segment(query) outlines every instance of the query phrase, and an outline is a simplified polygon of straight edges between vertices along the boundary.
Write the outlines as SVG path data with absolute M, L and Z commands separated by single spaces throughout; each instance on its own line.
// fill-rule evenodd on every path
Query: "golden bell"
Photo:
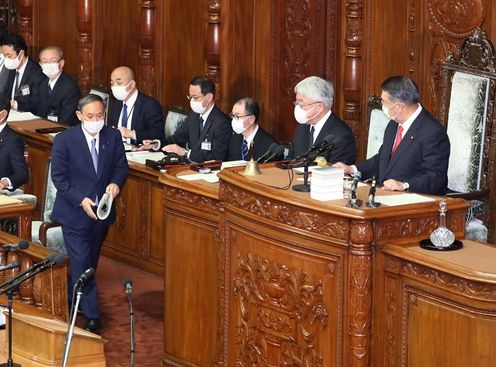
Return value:
M 251 176 L 255 176 L 261 174 L 261 172 L 258 166 L 258 163 L 252 158 L 248 161 L 244 170 L 242 173 L 245 175 Z
M 322 166 L 326 166 L 327 164 L 327 162 L 325 158 L 321 156 L 317 156 L 314 161 L 315 162 L 316 162 L 319 167 Z

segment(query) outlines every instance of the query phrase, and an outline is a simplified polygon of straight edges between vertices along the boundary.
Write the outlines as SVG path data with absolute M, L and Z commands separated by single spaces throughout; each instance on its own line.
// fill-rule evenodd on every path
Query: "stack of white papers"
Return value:
M 133 162 L 141 164 L 145 164 L 146 160 L 148 159 L 157 161 L 158 160 L 162 159 L 164 156 L 163 152 L 159 152 L 139 151 L 135 151 L 137 152 L 132 152 L 126 153 L 127 160 Z
M 221 170 L 223 170 L 225 168 L 235 167 L 242 166 L 246 166 L 247 162 L 248 161 L 242 160 L 238 160 L 236 161 L 232 161 L 222 162 L 221 166 Z
M 22 112 L 14 110 L 11 110 L 8 117 L 7 122 L 22 121 L 38 119 L 40 119 L 41 118 L 29 112 Z
M 310 190 L 311 198 L 321 201 L 343 199 L 343 183 L 344 171 L 342 168 L 325 166 L 326 167 L 317 167 L 312 170 L 312 178 L 310 186 Z

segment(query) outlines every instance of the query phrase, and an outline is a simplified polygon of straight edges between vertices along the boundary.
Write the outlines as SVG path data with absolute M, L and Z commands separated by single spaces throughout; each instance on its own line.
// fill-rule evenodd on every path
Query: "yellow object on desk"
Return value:
M 10 196 L 2 195 L 0 195 L 0 206 L 5 205 L 17 204 L 22 202 L 21 200 L 14 198 Z

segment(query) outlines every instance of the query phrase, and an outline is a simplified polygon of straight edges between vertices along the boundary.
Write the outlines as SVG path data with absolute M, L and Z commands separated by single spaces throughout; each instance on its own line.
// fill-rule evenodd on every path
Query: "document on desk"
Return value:
M 0 206 L 4 205 L 15 204 L 21 203 L 22 201 L 18 199 L 14 198 L 10 196 L 4 195 L 0 195 Z
M 22 112 L 14 110 L 11 110 L 8 117 L 7 122 L 22 121 L 38 119 L 40 119 L 41 118 L 29 112 Z
M 178 178 L 188 181 L 200 180 L 204 180 L 210 183 L 215 183 L 219 181 L 219 178 L 217 177 L 217 173 L 221 171 L 213 171 L 209 173 L 198 173 L 183 175 L 178 176 Z
M 164 156 L 163 152 L 159 152 L 139 151 L 135 151 L 137 152 L 132 152 L 126 153 L 127 160 L 133 162 L 137 163 L 142 164 L 144 165 L 147 159 L 154 160 L 159 160 L 163 158 Z
M 402 194 L 392 195 L 376 196 L 375 201 L 388 206 L 394 206 L 412 204 L 428 202 L 432 202 L 436 199 L 429 197 L 413 193 L 406 193 Z

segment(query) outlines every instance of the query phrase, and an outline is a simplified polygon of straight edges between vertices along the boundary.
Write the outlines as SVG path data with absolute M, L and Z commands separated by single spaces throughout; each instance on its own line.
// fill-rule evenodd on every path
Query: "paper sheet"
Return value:
M 190 174 L 186 175 L 181 175 L 177 177 L 179 178 L 187 181 L 200 180 L 204 180 L 210 183 L 215 183 L 219 181 L 219 179 L 217 176 L 218 171 L 214 171 L 212 172 L 207 174 L 199 173 Z
M 132 152 L 126 153 L 126 156 L 128 160 L 129 161 L 145 165 L 146 159 L 156 160 L 155 161 L 162 159 L 165 155 L 161 152 L 136 151 L 138 152 Z
M 376 196 L 375 201 L 388 206 L 394 206 L 419 203 L 428 202 L 432 202 L 436 199 L 413 193 L 406 193 L 404 194 L 391 195 L 381 196 Z
M 2 205 L 17 204 L 22 202 L 22 201 L 17 199 L 10 196 L 2 195 L 0 195 L 0 206 Z
M 11 110 L 8 117 L 7 122 L 20 121 L 32 120 L 36 119 L 40 119 L 40 117 L 36 116 L 33 114 L 29 112 L 20 112 L 15 110 Z

